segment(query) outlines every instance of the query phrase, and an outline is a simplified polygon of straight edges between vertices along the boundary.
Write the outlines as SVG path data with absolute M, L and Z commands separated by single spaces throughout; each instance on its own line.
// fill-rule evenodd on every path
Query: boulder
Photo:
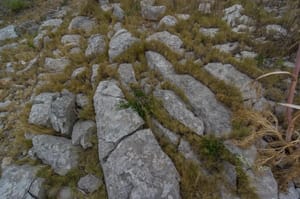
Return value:
M 95 28 L 97 24 L 95 20 L 85 16 L 75 16 L 77 17 L 73 18 L 69 25 L 68 30 L 71 31 L 76 31 L 83 32 L 87 34 L 90 34 L 94 28 Z
M 51 58 L 47 57 L 46 59 L 45 57 L 45 62 L 44 67 L 51 72 L 63 72 L 68 65 L 70 64 L 70 60 L 66 58 L 57 58 L 59 59 Z
M 70 135 L 72 131 L 73 125 L 77 118 L 75 110 L 75 95 L 67 91 L 63 91 L 60 96 L 54 99 L 51 105 L 50 120 L 53 128 L 58 132 L 59 132 L 64 135 Z
M 122 30 L 117 31 L 111 39 L 109 45 L 109 52 L 108 52 L 110 60 L 111 61 L 119 55 L 123 53 L 125 51 L 134 43 L 140 40 L 134 37 L 133 37 L 131 33 L 124 29 L 120 29 Z
M 124 10 L 119 6 L 121 5 L 116 3 L 114 4 L 113 5 L 113 16 L 114 16 L 118 19 L 116 20 L 123 21 L 125 16 Z
M 11 165 L 11 166 L 6 167 L 2 172 L 0 180 L 0 195 L 2 199 L 20 199 L 25 198 L 30 196 L 30 193 L 39 193 L 41 190 L 41 186 L 35 186 L 35 181 L 37 171 L 37 167 L 35 167 L 28 165 L 23 165 L 19 166 L 15 165 Z M 33 195 L 36 196 L 41 196 L 39 195 Z M 34 192 L 31 190 L 35 190 Z
M 168 16 L 164 16 L 160 21 L 158 25 L 159 27 L 163 27 L 163 26 L 167 27 L 171 27 L 176 25 L 178 21 L 177 20 L 174 16 L 166 15 Z
M 51 106 L 52 101 L 60 94 L 56 93 L 41 93 L 40 95 L 36 96 L 33 100 L 33 104 L 30 112 L 28 121 L 29 123 L 46 127 L 51 127 L 51 122 L 50 118 Z
M 120 64 L 119 67 L 118 72 L 120 79 L 121 83 L 126 86 L 128 86 L 133 83 L 137 83 L 135 76 L 134 70 L 132 64 Z
M 182 54 L 184 50 L 182 49 L 181 48 L 181 47 L 183 44 L 182 40 L 176 35 L 174 35 L 168 32 L 169 31 L 164 31 L 162 32 L 158 32 L 151 35 L 145 40 L 148 41 L 157 41 L 161 42 L 167 46 L 173 51 L 177 53 Z
M 8 39 L 13 39 L 18 37 L 18 36 L 15 30 L 15 26 L 14 25 L 10 25 L 5 27 L 1 29 L 0 30 L 0 42 L 5 40 Z
M 94 121 L 88 120 L 86 121 L 77 121 L 74 126 L 73 128 L 72 135 L 72 144 L 75 145 L 80 145 L 84 148 L 82 149 L 88 149 L 86 148 L 92 147 L 91 139 L 92 135 L 96 133 L 96 125 Z
M 37 157 L 43 161 L 43 163 L 50 165 L 55 172 L 60 175 L 65 175 L 72 169 L 76 167 L 77 167 L 78 161 L 78 149 L 72 145 L 71 140 L 67 139 L 67 138 L 48 135 L 38 135 L 33 137 L 32 141 L 33 147 L 33 151 Z
M 88 57 L 92 57 L 98 56 L 104 53 L 106 48 L 105 36 L 98 34 L 94 34 L 96 35 L 92 35 L 88 40 L 88 46 L 85 52 L 85 56 Z
M 152 51 L 147 51 L 145 54 L 147 61 L 147 63 L 150 69 L 155 70 L 162 74 L 165 78 L 167 76 L 175 73 L 174 68 L 173 70 L 173 65 L 160 54 Z
M 153 94 L 155 94 L 153 95 L 161 100 L 162 100 L 164 108 L 165 108 L 170 115 L 172 117 L 180 122 L 190 129 L 198 135 L 203 135 L 204 129 L 204 124 L 201 119 L 200 119 L 193 114 L 180 99 L 178 96 L 176 96 L 174 92 L 168 90 L 164 90 L 156 89 Z
M 154 2 L 155 1 L 149 1 L 145 0 L 140 2 L 141 10 L 141 14 L 144 19 L 155 21 L 159 20 L 160 17 L 164 14 L 166 10 L 166 6 L 153 6 Z
M 120 142 L 116 149 L 111 153 L 106 162 L 102 163 L 108 195 L 108 198 L 112 199 L 127 198 L 136 198 L 155 199 L 160 198 L 165 199 L 169 198 L 180 199 L 179 176 L 174 165 L 170 159 L 161 149 L 150 129 L 138 131 Z
M 103 184 L 101 180 L 95 176 L 90 174 L 87 175 L 83 177 L 81 177 L 77 184 L 78 188 L 83 191 L 83 192 L 87 194 L 95 192 L 98 188 L 99 189 L 102 184 Z
M 128 136 L 134 132 L 141 127 L 144 123 L 143 119 L 134 111 L 130 108 L 124 109 L 120 108 L 121 104 L 126 102 L 123 93 L 114 80 L 104 81 L 100 82 L 95 93 L 94 98 L 94 106 L 96 115 L 97 131 L 99 148 L 99 152 L 100 160 L 103 162 L 107 157 L 110 153 L 118 144 L 123 138 Z
M 40 31 L 44 29 L 52 28 L 51 29 L 53 30 L 61 26 L 61 25 L 63 21 L 62 19 L 50 19 L 45 21 L 41 24 L 40 29 Z

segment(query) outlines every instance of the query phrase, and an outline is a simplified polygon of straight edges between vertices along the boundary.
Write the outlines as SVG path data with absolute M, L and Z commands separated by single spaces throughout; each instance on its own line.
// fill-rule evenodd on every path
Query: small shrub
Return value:
M 5 0 L 4 2 L 4 6 L 10 10 L 14 12 L 18 12 L 28 7 L 29 6 L 29 2 L 28 2 L 24 0 Z

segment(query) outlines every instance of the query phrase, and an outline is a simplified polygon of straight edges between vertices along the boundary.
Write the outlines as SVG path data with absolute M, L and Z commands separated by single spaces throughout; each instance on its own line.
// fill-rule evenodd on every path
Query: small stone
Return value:
M 90 34 L 94 28 L 95 28 L 97 24 L 95 20 L 89 18 L 84 16 L 78 16 L 74 18 L 73 18 L 69 25 L 68 30 L 71 31 L 82 31 L 88 34 Z
M 80 46 L 80 42 L 82 38 L 80 35 L 64 35 L 61 39 L 61 43 L 68 46 L 78 46 L 78 47 Z
M 96 125 L 94 121 L 88 120 L 86 121 L 80 121 L 76 122 L 73 128 L 72 137 L 72 144 L 76 145 L 80 145 L 79 144 L 85 149 L 92 147 L 91 139 L 92 135 L 96 133 Z
M 184 20 L 184 21 L 189 19 L 190 17 L 190 15 L 188 14 L 176 14 L 175 16 L 180 20 Z
M 43 22 L 40 27 L 40 31 L 47 28 L 52 28 L 52 30 L 55 28 L 61 27 L 60 26 L 62 23 L 63 22 L 62 19 L 50 19 L 48 20 Z
M 287 36 L 288 33 L 287 30 L 280 25 L 276 24 L 270 24 L 272 25 L 268 25 L 267 24 L 266 29 L 267 34 L 271 35 L 273 38 L 278 39 L 282 38 L 283 37 Z
M 125 14 L 123 10 L 120 6 L 120 4 L 113 4 L 113 15 L 120 21 L 124 20 Z
M 80 93 L 76 95 L 76 105 L 81 108 L 86 107 L 89 103 L 89 99 L 85 94 L 81 93 Z
M 210 2 L 202 2 L 204 3 L 200 3 L 199 6 L 198 10 L 203 13 L 206 14 L 210 14 L 212 10 L 211 11 L 212 7 L 212 3 Z
M 69 187 L 64 187 L 61 189 L 60 190 L 57 196 L 57 199 L 74 199 L 72 189 Z
M 90 174 L 87 175 L 83 177 L 79 180 L 77 185 L 79 189 L 83 191 L 83 192 L 87 194 L 95 192 L 98 188 L 99 189 L 102 184 L 103 184 L 101 180 L 95 176 Z
M 0 41 L 3 41 L 7 39 L 13 39 L 18 37 L 18 36 L 15 30 L 15 26 L 14 25 L 10 25 L 5 27 L 1 29 L 0 30 Z
M 51 72 L 63 72 L 68 65 L 70 64 L 70 60 L 66 58 L 60 58 L 54 59 L 56 58 L 51 58 L 47 57 L 45 60 L 45 62 L 44 67 L 50 71 Z
M 119 66 L 118 73 L 120 77 L 121 82 L 125 85 L 130 86 L 130 84 L 135 83 L 137 83 L 135 76 L 134 70 L 132 64 L 120 64 Z
M 164 26 L 169 27 L 175 26 L 177 24 L 177 20 L 174 16 L 166 15 L 168 16 L 164 16 L 160 21 L 158 25 L 160 27 Z
M 85 56 L 88 57 L 94 56 L 98 56 L 104 53 L 106 48 L 106 44 L 104 36 L 103 36 L 99 34 L 95 34 L 97 35 L 92 35 L 88 40 L 88 46 L 85 52 Z
M 155 21 L 159 20 L 160 17 L 164 14 L 166 10 L 166 6 L 154 6 L 150 4 L 149 3 L 145 3 L 145 1 L 141 1 L 140 3 L 141 7 L 141 14 L 144 19 Z
M 80 76 L 86 72 L 87 71 L 87 67 L 80 67 L 76 69 L 75 69 L 72 74 L 71 77 L 71 79 L 74 79 Z
M 98 77 L 98 71 L 100 67 L 100 65 L 99 64 L 95 64 L 92 66 L 92 70 L 91 81 L 93 88 L 97 85 L 95 85 L 96 83 L 96 81 Z
M 200 30 L 200 34 L 201 33 L 206 36 L 210 37 L 214 37 L 219 31 L 219 28 L 200 28 L 199 32 Z
M 231 43 L 227 43 L 213 46 L 213 48 L 215 48 L 222 52 L 227 53 L 232 53 L 238 48 L 239 44 L 238 42 L 229 42 Z

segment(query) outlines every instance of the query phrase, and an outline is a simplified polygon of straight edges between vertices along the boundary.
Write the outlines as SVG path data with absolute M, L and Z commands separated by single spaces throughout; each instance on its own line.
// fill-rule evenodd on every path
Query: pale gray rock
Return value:
M 98 76 L 98 71 L 100 67 L 100 65 L 99 64 L 96 64 L 92 65 L 92 70 L 91 81 L 93 88 L 96 87 L 96 83 Z
M 212 6 L 214 5 L 211 5 L 215 2 L 211 1 L 208 1 L 206 2 L 201 2 L 199 5 L 198 10 L 202 13 L 206 14 L 210 14 L 212 10 Z
M 132 64 L 120 64 L 119 67 L 118 72 L 120 79 L 121 83 L 126 86 L 126 85 L 128 86 L 133 83 L 137 83 L 135 76 L 134 70 Z
M 66 58 L 60 58 L 54 59 L 56 58 L 50 58 L 49 57 L 45 58 L 45 60 L 44 67 L 51 72 L 63 72 L 68 65 L 70 64 L 70 60 Z
M 30 35 L 34 35 L 38 32 L 39 26 L 37 22 L 33 20 L 29 20 L 24 22 L 23 22 L 17 26 L 16 26 L 15 30 L 16 30 L 17 35 L 23 35 L 27 34 Z
M 177 20 L 174 16 L 166 15 L 168 16 L 164 16 L 160 21 L 158 25 L 160 27 L 164 26 L 167 27 L 171 27 L 176 25 L 178 21 Z
M 82 108 L 88 105 L 89 103 L 89 99 L 85 94 L 81 93 L 80 93 L 76 95 L 76 105 L 81 108 Z
M 50 119 L 52 126 L 56 131 L 61 133 L 63 135 L 70 135 L 72 131 L 73 125 L 76 120 L 77 117 L 75 111 L 75 95 L 67 91 L 63 91 L 60 96 L 59 96 L 52 102 L 51 107 Z
M 202 118 L 205 125 L 205 132 L 209 133 L 213 133 L 217 136 L 225 135 L 231 131 L 231 112 L 227 109 L 220 103 L 216 100 L 215 96 L 208 88 L 192 77 L 188 75 L 176 75 L 173 68 L 172 64 L 168 61 L 161 55 L 155 52 L 147 51 L 146 53 L 146 57 L 148 65 L 151 69 L 159 72 L 163 77 L 171 82 L 183 90 L 184 90 L 186 95 L 190 102 L 194 112 L 197 117 Z
M 109 0 L 99 0 L 99 3 L 101 6 L 109 4 Z
M 80 67 L 76 69 L 75 69 L 72 74 L 71 77 L 71 79 L 74 79 L 86 72 L 88 70 L 87 67 Z
M 118 144 L 123 138 L 128 136 L 140 128 L 144 123 L 143 119 L 134 111 L 130 108 L 124 109 L 120 108 L 121 103 L 126 103 L 124 96 L 116 81 L 112 80 L 108 81 L 104 81 L 100 82 L 95 93 L 94 98 L 94 104 L 96 116 L 97 130 L 98 139 L 99 147 L 99 157 L 102 162 L 107 158 L 110 153 Z
M 279 39 L 287 36 L 288 33 L 286 29 L 280 25 L 276 24 L 271 24 L 266 26 L 266 33 L 276 39 Z
M 8 100 L 7 100 L 3 102 L 0 102 L 0 111 L 4 110 L 8 108 L 9 108 L 9 107 L 12 103 L 12 101 Z
M 227 24 L 233 27 L 238 26 L 236 25 L 242 24 L 247 25 L 253 22 L 253 21 L 250 17 L 241 14 L 244 10 L 243 6 L 239 4 L 236 4 L 232 6 L 225 9 L 224 10 L 224 16 L 222 19 L 227 22 Z
M 94 121 L 90 120 L 85 120 L 87 121 L 77 121 L 74 126 L 73 128 L 72 135 L 72 144 L 75 145 L 81 145 L 83 149 L 88 149 L 86 148 L 92 147 L 91 139 L 93 134 L 96 134 L 96 125 Z
M 6 50 L 15 49 L 20 45 L 17 43 L 9 43 L 11 44 L 7 44 L 0 47 L 0 52 L 2 52 Z
M 92 35 L 88 40 L 88 46 L 85 52 L 85 56 L 88 57 L 92 57 L 98 56 L 104 53 L 106 48 L 105 36 L 98 34 L 94 34 L 96 35 Z
M 29 71 L 34 67 L 37 65 L 39 58 L 39 56 L 36 56 L 36 57 L 29 61 L 29 62 L 26 67 L 19 71 L 17 71 L 16 75 L 17 73 L 17 75 L 21 75 Z
M 41 48 L 43 45 L 43 39 L 45 36 L 45 32 L 41 32 L 33 39 L 33 43 L 34 47 L 39 48 Z
M 170 198 L 177 199 L 181 198 L 180 195 L 179 180 L 179 176 L 174 165 L 170 159 L 162 150 L 152 134 L 151 130 L 147 129 L 148 130 L 141 130 L 128 137 L 122 141 L 103 164 L 103 168 L 108 195 L 109 199 L 132 198 L 157 199 L 158 198 L 166 199 Z
M 217 78 L 224 81 L 226 83 L 231 84 L 237 87 L 241 92 L 244 102 L 246 106 L 250 106 L 254 105 L 257 109 L 263 108 L 268 106 L 268 102 L 256 92 L 256 90 L 252 85 L 253 80 L 246 75 L 240 72 L 234 68 L 231 64 L 214 63 L 210 63 L 204 66 L 205 71 L 206 70 L 211 74 Z M 260 83 L 256 86 L 262 90 Z
M 144 54 L 146 55 L 147 63 L 150 69 L 155 70 L 161 73 L 164 77 L 171 74 L 174 74 L 175 72 L 171 63 L 164 58 L 161 54 L 152 51 L 148 51 Z
M 140 2 L 141 8 L 141 14 L 144 19 L 155 21 L 159 20 L 161 16 L 163 16 L 166 10 L 166 6 L 153 6 L 154 2 L 153 4 L 151 0 L 149 4 L 149 1 L 142 1 Z
M 240 53 L 242 58 L 245 58 L 243 59 L 248 58 L 249 58 L 253 59 L 257 57 L 257 53 L 248 51 L 241 51 L 241 53 Z
M 15 30 L 15 26 L 14 25 L 10 25 L 5 27 L 1 29 L 0 30 L 0 41 L 4 41 L 4 40 L 17 38 L 18 36 Z
M 75 47 L 71 49 L 70 49 L 69 53 L 73 55 L 80 54 L 81 53 L 81 49 L 79 47 Z
M 180 99 L 178 96 L 176 96 L 174 92 L 168 90 L 164 90 L 156 89 L 153 94 L 163 102 L 163 106 L 172 117 L 180 122 L 190 129 L 198 135 L 203 135 L 204 129 L 204 125 L 201 119 L 200 119 L 193 114 Z
M 168 129 L 161 125 L 157 120 L 153 119 L 152 121 L 155 129 L 157 130 L 155 132 L 167 138 L 172 144 L 177 145 L 179 142 L 180 137 L 176 134 Z
M 222 52 L 227 53 L 232 53 L 239 47 L 239 43 L 237 42 L 231 42 L 229 43 L 221 44 L 213 46 L 213 48 L 215 48 Z
M 78 149 L 72 145 L 71 140 L 67 139 L 67 138 L 48 135 L 38 135 L 33 137 L 32 142 L 33 146 L 33 150 L 37 157 L 43 161 L 43 163 L 50 165 L 55 172 L 60 175 L 65 175 L 72 169 L 76 167 L 77 167 L 78 161 Z
M 251 170 L 247 170 L 246 173 L 248 175 L 250 183 L 250 187 L 251 185 L 255 190 L 255 191 L 259 198 L 268 199 L 278 199 L 278 185 L 274 177 L 273 176 L 271 169 L 268 167 L 261 167 L 258 172 L 255 173 Z
M 74 199 L 74 197 L 72 189 L 69 187 L 62 187 L 59 192 L 57 196 L 57 199 Z
M 28 191 L 29 195 L 34 198 L 43 199 L 47 198 L 46 197 L 46 193 L 45 190 L 43 186 L 43 183 L 46 181 L 44 180 L 46 179 L 42 178 L 39 177 L 35 179 L 32 183 L 29 190 Z
M 151 41 L 157 41 L 161 42 L 167 46 L 172 50 L 178 53 L 182 54 L 184 50 L 182 49 L 181 48 L 183 44 L 182 40 L 176 35 L 174 35 L 168 32 L 169 31 L 164 31 L 162 32 L 158 32 L 153 34 L 148 37 L 147 37 L 146 41 L 150 42 Z
M 40 31 L 46 29 L 51 28 L 52 30 L 56 28 L 60 27 L 63 21 L 62 19 L 50 19 L 45 21 L 41 24 L 40 29 Z
M 181 152 L 186 159 L 191 160 L 197 163 L 201 163 L 200 162 L 197 156 L 193 151 L 190 145 L 186 140 L 182 139 L 181 138 L 180 143 L 178 147 L 179 152 Z
M 299 194 L 296 189 L 293 183 L 291 181 L 288 185 L 288 188 L 286 192 L 280 192 L 279 195 L 279 199 L 297 199 L 299 198 Z
M 295 63 L 288 61 L 284 61 L 282 65 L 289 68 L 294 68 L 295 67 Z
M 33 182 L 36 178 L 37 168 L 29 165 L 25 165 L 19 166 L 15 165 L 11 165 L 11 166 L 5 168 L 2 172 L 0 180 L 0 195 L 2 199 L 22 199 L 28 195 L 28 191 L 31 187 Z
M 176 14 L 175 16 L 180 20 L 184 20 L 184 21 L 189 19 L 190 17 L 190 15 L 188 14 Z
M 223 174 L 225 178 L 229 184 L 234 190 L 236 189 L 237 181 L 237 175 L 236 171 L 235 166 L 229 163 L 229 162 L 225 162 L 223 163 L 224 167 L 224 174 Z
M 81 35 L 78 35 L 75 34 L 71 35 L 64 35 L 61 39 L 61 43 L 67 46 L 71 46 L 75 47 L 76 45 L 76 47 L 80 46 L 80 42 L 82 39 Z
M 121 5 L 116 3 L 114 4 L 113 5 L 113 16 L 114 16 L 120 21 L 124 20 L 125 15 L 124 10 L 119 6 Z
M 88 174 L 87 176 L 81 177 L 77 184 L 78 188 L 83 191 L 83 192 L 89 194 L 87 193 L 92 193 L 99 189 L 102 184 L 103 184 L 101 180 L 95 176 L 91 174 Z
M 42 93 L 34 98 L 32 104 L 33 102 L 29 116 L 28 122 L 31 124 L 33 124 L 47 127 L 51 127 L 50 115 L 51 109 L 51 104 L 54 99 L 58 96 L 58 93 Z
M 97 25 L 96 21 L 93 19 L 88 18 L 90 17 L 82 16 L 78 16 L 74 18 L 73 18 L 69 25 L 68 30 L 71 31 L 83 31 L 85 33 L 90 34 L 92 31 Z
M 109 52 L 108 52 L 110 60 L 111 61 L 118 56 L 124 52 L 134 43 L 140 40 L 134 37 L 133 37 L 131 33 L 124 29 L 120 29 L 122 30 L 117 31 L 111 39 L 109 45 Z
M 200 33 L 206 36 L 211 37 L 215 37 L 215 35 L 219 32 L 219 28 L 200 28 L 199 31 Z

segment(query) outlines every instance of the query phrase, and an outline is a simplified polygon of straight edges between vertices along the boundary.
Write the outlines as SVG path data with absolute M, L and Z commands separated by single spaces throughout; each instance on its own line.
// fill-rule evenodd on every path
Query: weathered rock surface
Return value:
M 59 132 L 64 135 L 70 135 L 72 131 L 73 125 L 76 120 L 75 105 L 75 95 L 67 91 L 66 92 L 62 92 L 60 96 L 58 97 L 52 102 L 51 107 L 50 120 L 53 128 L 58 132 Z
M 125 14 L 124 10 L 119 6 L 121 5 L 116 3 L 114 4 L 113 5 L 113 15 L 120 21 L 124 20 Z
M 157 133 L 167 138 L 172 144 L 177 145 L 179 143 L 180 137 L 176 134 L 168 129 L 161 125 L 157 120 L 153 119 L 152 121 L 153 123 L 154 129 L 155 127 L 156 133 Z
M 140 2 L 141 8 L 141 13 L 142 17 L 148 20 L 152 20 L 155 21 L 159 20 L 160 17 L 164 14 L 166 10 L 166 6 L 153 6 L 154 2 L 155 1 L 150 1 L 144 0 Z
M 167 46 L 172 50 L 178 53 L 183 53 L 183 49 L 181 49 L 181 47 L 183 44 L 182 40 L 177 36 L 172 34 L 167 31 L 162 31 L 164 32 L 158 32 L 151 35 L 145 40 L 148 41 L 152 41 L 152 40 L 161 42 Z
M 51 72 L 63 72 L 68 65 L 70 64 L 70 60 L 69 60 L 66 58 L 57 58 L 59 59 L 51 58 L 47 57 L 46 59 L 45 57 L 45 62 L 44 67 Z
M 110 155 L 105 163 L 103 163 L 103 168 L 108 195 L 110 199 L 129 198 L 143 198 L 147 199 L 166 198 L 172 198 L 176 199 L 180 198 L 179 187 L 179 176 L 172 162 L 167 155 L 163 153 L 150 130 L 141 130 L 123 140 Z
M 80 35 L 79 35 L 73 34 L 75 35 L 64 35 L 61 39 L 61 43 L 67 46 L 80 46 L 80 42 L 82 38 Z
M 18 37 L 18 36 L 15 30 L 15 26 L 14 25 L 10 25 L 5 27 L 1 29 L 0 30 L 0 41 L 3 41 L 7 39 L 13 39 Z
M 167 90 L 162 90 L 156 89 L 153 94 L 157 97 L 162 100 L 163 104 L 164 107 L 171 116 L 199 135 L 203 135 L 204 129 L 204 125 L 201 119 L 197 118 L 191 111 L 187 109 L 186 105 L 182 102 L 178 96 L 176 96 L 174 92 Z
M 78 162 L 78 156 L 77 151 L 78 149 L 72 145 L 71 140 L 61 137 L 54 136 L 48 135 L 38 135 L 33 137 L 32 142 L 33 146 L 33 150 L 37 157 L 43 161 L 43 163 L 50 165 L 53 169 L 54 171 L 60 175 L 65 175 L 69 171 L 77 166 Z
M 125 51 L 134 43 L 140 40 L 134 37 L 133 37 L 131 33 L 124 29 L 120 29 L 122 30 L 117 31 L 111 39 L 109 45 L 109 50 L 108 54 L 111 61 L 119 55 L 123 53 Z
M 218 33 L 219 29 L 220 28 L 201 28 L 199 29 L 200 33 L 201 33 L 206 36 L 211 37 L 213 37 Z
M 102 181 L 94 175 L 89 174 L 81 178 L 80 179 L 77 184 L 78 188 L 84 192 L 87 193 L 92 193 L 99 189 L 102 184 Z
M 86 121 L 80 121 L 76 122 L 73 128 L 72 137 L 72 144 L 76 145 L 80 145 L 85 149 L 89 148 L 87 147 L 92 147 L 91 139 L 92 135 L 96 133 L 96 125 L 94 121 L 88 120 Z
M 130 108 L 125 109 L 121 109 L 120 106 L 122 102 L 126 102 L 123 94 L 121 90 L 115 81 L 111 80 L 112 81 L 102 81 L 98 86 L 94 96 L 94 104 L 96 116 L 97 130 L 99 149 L 99 156 L 101 161 L 107 158 L 110 152 L 117 146 L 120 141 L 134 132 L 142 126 L 144 122 L 140 116 L 134 111 Z
M 32 186 L 35 180 L 37 171 L 37 168 L 32 166 L 26 165 L 19 166 L 15 165 L 13 165 L 6 168 L 2 171 L 2 173 L 0 181 L 0 195 L 2 199 L 22 199 L 30 196 L 29 191 L 30 190 L 32 190 Z
M 227 109 L 220 103 L 216 100 L 215 96 L 208 88 L 192 77 L 188 75 L 176 75 L 173 68 L 172 64 L 168 61 L 161 55 L 155 52 L 147 51 L 146 53 L 146 57 L 148 65 L 151 69 L 156 70 L 161 73 L 163 77 L 182 89 L 189 100 L 196 116 L 202 119 L 205 125 L 205 133 L 212 133 L 218 136 L 226 134 L 231 131 L 231 112 Z
M 278 39 L 282 38 L 287 36 L 288 33 L 286 29 L 280 25 L 276 24 L 270 24 L 272 25 L 267 25 L 266 28 L 266 33 L 272 36 L 273 38 Z
M 69 25 L 68 30 L 71 31 L 81 31 L 87 34 L 90 34 L 94 28 L 95 28 L 97 24 L 95 20 L 88 18 L 90 17 L 82 16 L 78 16 L 74 18 L 73 18 Z
M 293 183 L 289 183 L 288 186 L 287 190 L 284 192 L 280 192 L 279 195 L 279 199 L 299 199 L 299 195 L 300 196 Z
M 217 78 L 224 81 L 225 83 L 232 84 L 237 87 L 241 91 L 242 95 L 245 105 L 247 105 L 251 106 L 257 104 L 257 108 L 259 107 L 263 108 L 264 104 L 267 106 L 267 101 L 263 97 L 259 96 L 255 89 L 252 85 L 253 80 L 246 75 L 242 73 L 235 69 L 232 65 L 228 64 L 216 63 L 210 63 L 204 66 L 205 71 L 206 70 L 211 74 Z M 262 86 L 260 85 L 256 85 L 260 87 Z
M 32 124 L 48 127 L 51 127 L 51 122 L 50 118 L 51 106 L 52 101 L 60 94 L 56 93 L 42 93 L 34 98 L 33 103 L 29 117 L 28 122 Z
M 98 56 L 104 53 L 106 48 L 106 45 L 104 36 L 99 34 L 95 34 L 97 35 L 92 35 L 88 40 L 88 46 L 85 52 L 85 56 L 89 57 L 94 56 Z
M 97 88 L 94 98 L 94 105 L 96 114 L 97 130 L 99 146 L 99 155 L 103 169 L 107 189 L 109 198 L 113 199 L 133 197 L 134 198 L 180 198 L 179 191 L 179 176 L 172 162 L 162 151 L 150 130 L 138 130 L 144 123 L 142 119 L 131 108 L 123 109 L 119 108 L 121 102 L 125 100 L 122 92 L 114 80 L 102 81 Z
M 137 83 L 135 76 L 134 70 L 132 64 L 120 64 L 119 67 L 118 72 L 120 79 L 121 83 L 124 85 L 129 85 L 133 83 Z
M 215 48 L 222 52 L 227 53 L 232 53 L 238 48 L 239 44 L 238 42 L 231 42 L 229 43 L 221 44 L 213 46 L 213 48 Z
M 40 29 L 40 30 L 47 29 L 47 28 L 51 28 L 52 30 L 59 27 L 62 23 L 64 21 L 61 19 L 50 19 L 45 21 L 41 24 Z
M 74 195 L 72 189 L 69 187 L 62 187 L 59 191 L 58 196 L 57 194 L 57 199 L 74 199 Z

